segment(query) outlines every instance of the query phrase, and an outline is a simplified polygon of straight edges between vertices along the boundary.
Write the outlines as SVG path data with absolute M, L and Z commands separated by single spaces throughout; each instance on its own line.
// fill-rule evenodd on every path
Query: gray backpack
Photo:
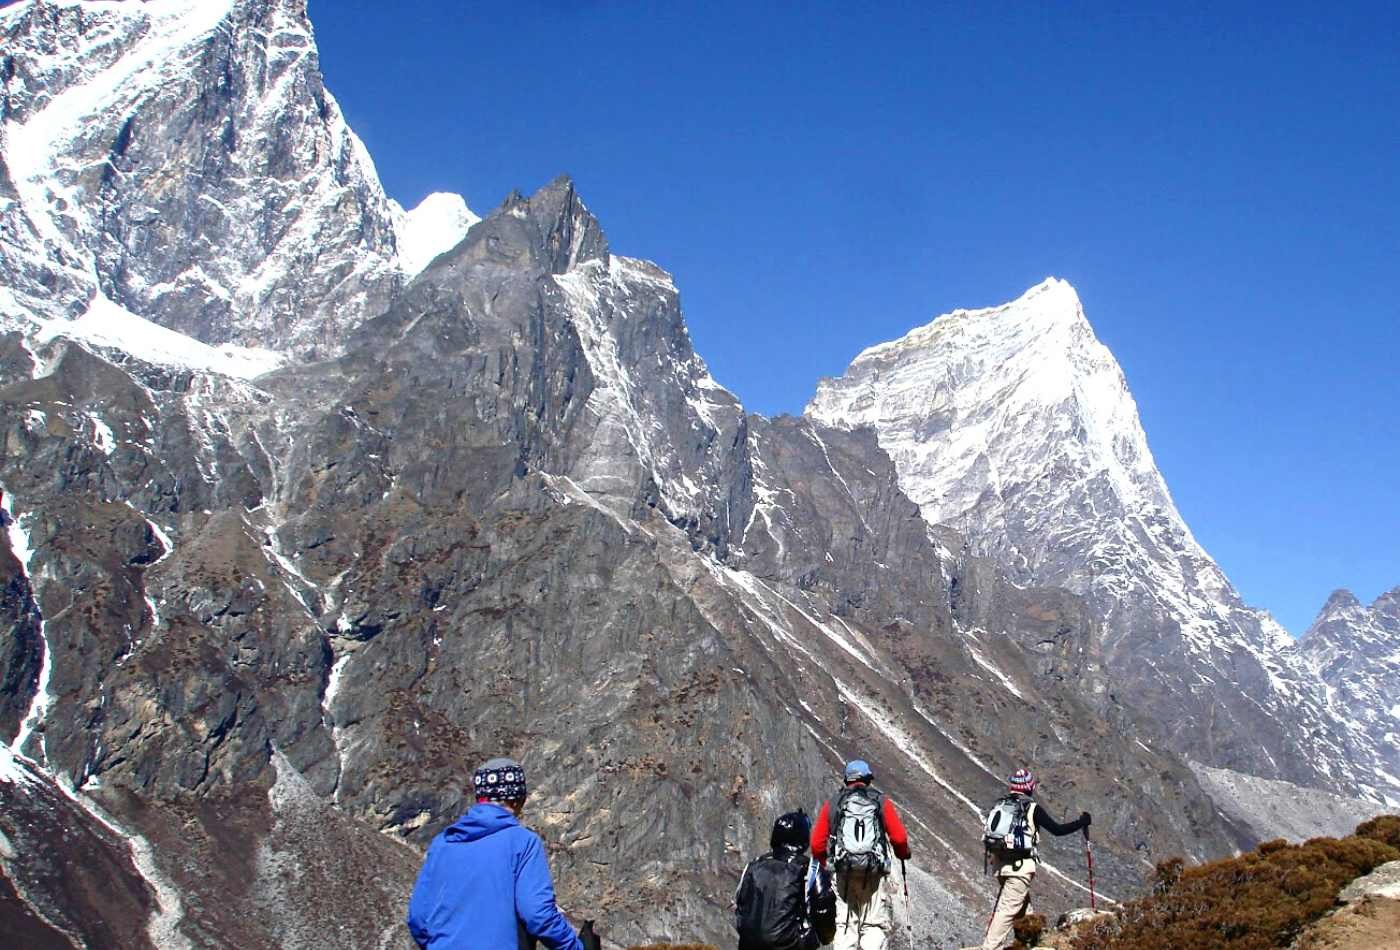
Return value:
M 1032 856 L 1035 848 L 1035 831 L 1030 827 L 1029 811 L 1033 801 L 1027 796 L 1010 795 L 997 801 L 989 811 L 984 821 L 983 837 L 984 851 L 1002 860 L 1011 860 Z
M 828 850 L 836 870 L 844 874 L 870 875 L 887 873 L 889 866 L 888 839 L 883 825 L 881 792 L 873 788 L 856 786 L 844 789 L 837 799 L 831 822 Z

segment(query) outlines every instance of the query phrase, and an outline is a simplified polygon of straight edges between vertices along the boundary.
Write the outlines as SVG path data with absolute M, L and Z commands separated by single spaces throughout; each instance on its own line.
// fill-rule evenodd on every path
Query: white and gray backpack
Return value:
M 859 786 L 844 789 L 836 802 L 829 839 L 829 852 L 836 870 L 844 874 L 885 874 L 889 868 L 888 840 L 883 823 L 881 792 L 872 788 Z
M 984 852 L 1004 861 L 1014 860 L 1034 856 L 1036 834 L 1030 823 L 1030 810 L 1034 803 L 1029 797 L 1021 795 L 1011 795 L 998 800 L 988 812 L 984 822 L 983 834 Z

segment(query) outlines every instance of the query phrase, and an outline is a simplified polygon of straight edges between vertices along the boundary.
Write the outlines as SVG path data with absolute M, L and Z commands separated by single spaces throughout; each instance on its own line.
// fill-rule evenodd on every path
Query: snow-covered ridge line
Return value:
M 912 348 L 925 343 L 951 321 L 956 320 L 978 319 L 1005 313 L 1026 304 L 1047 293 L 1062 295 L 1067 292 L 1077 298 L 1073 288 L 1066 280 L 1049 276 L 1014 300 L 997 306 L 971 309 L 967 308 L 957 308 L 935 317 L 932 321 L 912 329 L 899 338 L 871 345 L 859 352 L 851 363 L 856 363 L 868 357 L 883 355 L 889 352 Z

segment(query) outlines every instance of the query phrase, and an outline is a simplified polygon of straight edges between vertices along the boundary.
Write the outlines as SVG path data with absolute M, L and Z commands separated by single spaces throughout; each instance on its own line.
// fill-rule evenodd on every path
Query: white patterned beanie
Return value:
M 476 796 L 479 801 L 510 802 L 522 801 L 526 798 L 527 790 L 526 778 L 523 766 L 511 758 L 499 757 L 488 761 L 475 771 L 473 782 Z

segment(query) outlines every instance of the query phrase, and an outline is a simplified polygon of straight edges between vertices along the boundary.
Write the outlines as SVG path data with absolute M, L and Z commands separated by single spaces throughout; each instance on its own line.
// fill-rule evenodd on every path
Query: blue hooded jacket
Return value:
M 507 808 L 488 803 L 476 805 L 432 841 L 409 903 L 407 922 L 417 946 L 434 950 L 509 950 L 524 945 L 527 933 L 552 950 L 582 950 L 582 944 L 555 904 L 555 896 L 542 842 L 536 834 L 522 826 Z

